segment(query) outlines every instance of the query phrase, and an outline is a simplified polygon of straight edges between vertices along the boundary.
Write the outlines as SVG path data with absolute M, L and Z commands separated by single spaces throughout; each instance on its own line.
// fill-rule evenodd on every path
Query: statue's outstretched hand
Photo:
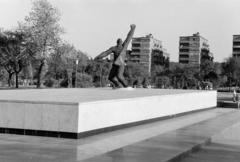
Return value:
M 135 24 L 131 24 L 130 27 L 132 29 L 136 27 L 136 25 Z

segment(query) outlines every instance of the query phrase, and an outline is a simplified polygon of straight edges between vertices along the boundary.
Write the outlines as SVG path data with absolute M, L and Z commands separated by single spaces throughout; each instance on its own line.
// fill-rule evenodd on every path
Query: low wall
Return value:
M 112 100 L 100 101 L 96 102 L 84 103 L 79 105 L 79 113 L 78 132 L 83 132 L 119 125 L 158 118 L 194 111 L 209 108 L 216 107 L 217 101 L 217 95 L 216 91 L 208 91 L 204 92 L 194 92 L 181 94 L 156 96 L 135 98 L 128 99 Z
M 202 91 L 200 92 L 195 92 L 174 94 L 154 96 L 150 96 L 124 99 L 101 100 L 96 102 L 64 103 L 53 102 L 21 101 L 0 100 L 0 133 L 9 133 L 31 135 L 51 136 L 55 137 L 78 138 L 94 133 L 96 133 L 108 130 L 114 127 L 155 119 L 161 118 L 187 112 L 196 111 L 208 108 L 216 107 L 217 99 L 217 95 L 216 91 Z
M 32 102 L 24 101 L 25 102 L 11 101 L 0 101 L 0 133 L 5 133 L 22 134 L 33 135 L 52 136 L 60 136 L 52 132 L 69 132 L 71 136 L 78 131 L 78 103 L 69 104 L 57 103 Z

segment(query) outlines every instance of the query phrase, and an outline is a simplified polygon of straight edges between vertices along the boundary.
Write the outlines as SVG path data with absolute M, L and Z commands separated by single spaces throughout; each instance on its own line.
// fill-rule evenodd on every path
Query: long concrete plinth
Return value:
M 178 114 L 201 110 L 208 108 L 216 107 L 217 101 L 217 91 L 167 90 L 151 89 L 120 90 L 102 89 L 43 89 L 41 90 L 2 90 L 0 94 L 0 133 L 8 133 L 32 135 L 52 136 L 56 137 L 79 138 L 89 135 L 121 127 L 154 120 L 160 119 Z

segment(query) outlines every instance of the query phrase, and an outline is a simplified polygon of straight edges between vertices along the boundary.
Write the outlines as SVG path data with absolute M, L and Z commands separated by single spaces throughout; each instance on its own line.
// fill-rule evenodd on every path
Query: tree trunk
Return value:
M 19 88 L 18 77 L 18 73 L 15 73 L 15 78 L 16 86 L 14 87 Z
M 41 77 L 42 69 L 44 65 L 44 60 L 41 60 L 41 61 L 37 74 L 37 88 L 40 88 L 41 86 Z
M 15 73 L 10 72 L 8 74 L 8 86 L 11 87 L 11 83 L 12 75 Z
M 15 82 L 16 86 L 14 87 L 19 88 L 18 76 L 20 76 L 18 74 L 20 73 L 23 67 L 21 60 L 20 60 L 15 64 L 14 69 L 15 76 L 15 80 L 16 84 Z
M 67 72 L 68 86 L 68 88 L 72 88 L 73 84 L 72 85 L 73 79 L 73 73 L 72 75 L 73 71 L 73 70 L 69 68 L 68 67 Z

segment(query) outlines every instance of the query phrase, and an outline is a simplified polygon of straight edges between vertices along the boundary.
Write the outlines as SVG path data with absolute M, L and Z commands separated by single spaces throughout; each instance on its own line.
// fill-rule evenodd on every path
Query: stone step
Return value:
M 207 144 L 210 144 L 213 136 L 221 132 L 235 124 L 239 122 L 240 115 L 240 111 L 236 110 L 233 112 L 219 116 L 215 118 L 200 122 L 196 124 L 165 133 L 155 137 L 123 147 L 113 151 L 88 159 L 81 161 L 84 162 L 110 162 L 114 161 L 123 162 L 129 161 L 134 162 L 172 162 L 179 161 L 183 159 L 193 152 L 200 149 Z
M 218 107 L 229 108 L 238 108 L 238 103 L 237 102 L 229 101 L 218 101 L 217 104 Z
M 223 144 L 213 143 L 212 144 L 208 146 L 204 146 L 201 150 L 195 153 L 190 154 L 189 156 L 179 162 L 239 162 L 240 156 L 240 146 L 235 146 Z

